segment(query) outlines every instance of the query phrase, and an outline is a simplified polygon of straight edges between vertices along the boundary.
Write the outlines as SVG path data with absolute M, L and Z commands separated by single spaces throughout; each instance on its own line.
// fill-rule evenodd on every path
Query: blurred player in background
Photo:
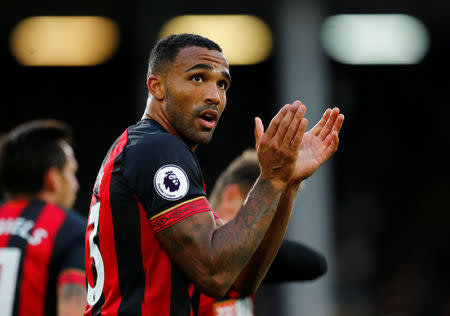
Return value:
M 221 173 L 216 182 L 210 195 L 209 201 L 216 214 L 226 223 L 233 219 L 238 211 L 259 175 L 260 171 L 256 150 L 250 149 L 246 149 L 241 155 L 234 159 L 226 169 Z M 293 281 L 300 281 L 313 280 L 325 274 L 327 270 L 327 264 L 324 256 L 303 244 L 295 241 L 287 240 L 284 239 L 279 250 L 263 281 L 265 283 L 275 283 Z M 239 293 L 234 292 L 230 292 L 227 297 L 217 300 L 203 295 L 201 295 L 199 316 L 218 315 L 253 315 L 254 311 L 255 295 L 248 297 L 240 297 Z
M 82 316 L 86 303 L 84 261 L 84 237 L 86 221 L 82 216 L 69 209 L 73 206 L 78 188 L 78 182 L 76 178 L 77 164 L 72 147 L 72 130 L 62 122 L 52 120 L 36 120 L 18 126 L 3 137 L 0 142 L 0 184 L 6 201 L 0 206 L 0 316 Z

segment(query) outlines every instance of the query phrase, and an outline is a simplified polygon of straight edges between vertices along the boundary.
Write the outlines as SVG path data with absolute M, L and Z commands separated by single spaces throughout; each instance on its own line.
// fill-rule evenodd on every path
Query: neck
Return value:
M 5 194 L 5 197 L 7 201 L 14 200 L 40 200 L 49 203 L 56 204 L 54 198 L 52 194 L 47 192 L 42 191 L 38 193 L 23 193 L 9 194 Z

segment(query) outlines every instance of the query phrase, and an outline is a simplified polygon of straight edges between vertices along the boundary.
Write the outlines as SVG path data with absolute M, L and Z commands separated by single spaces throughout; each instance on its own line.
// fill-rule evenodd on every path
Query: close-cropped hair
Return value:
M 201 47 L 211 50 L 215 50 L 222 52 L 221 46 L 209 39 L 196 34 L 184 33 L 180 34 L 174 34 L 162 39 L 157 42 L 151 51 L 148 64 L 147 78 L 149 78 L 152 73 L 163 73 L 170 62 L 174 61 L 179 52 L 182 48 L 194 46 Z
M 245 195 L 249 192 L 255 182 L 260 174 L 260 169 L 256 151 L 253 149 L 247 149 L 230 163 L 228 167 L 221 173 L 216 181 L 210 196 L 209 201 L 213 207 L 220 204 L 222 199 L 222 194 L 224 190 L 228 185 L 233 184 L 239 185 L 241 192 Z
M 64 123 L 56 120 L 35 120 L 19 125 L 9 132 L 0 139 L 0 185 L 2 190 L 6 193 L 12 194 L 23 193 L 37 193 L 41 191 L 43 187 L 43 181 L 45 173 L 52 167 L 56 167 L 61 170 L 66 162 L 66 155 L 61 146 L 61 141 L 65 141 L 72 146 L 73 140 L 72 131 L 70 127 Z

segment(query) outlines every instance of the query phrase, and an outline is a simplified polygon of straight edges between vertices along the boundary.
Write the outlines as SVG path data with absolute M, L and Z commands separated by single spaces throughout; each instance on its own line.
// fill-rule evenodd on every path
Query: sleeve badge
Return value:
M 171 164 L 169 165 L 165 165 L 159 168 L 155 174 L 153 182 L 156 192 L 163 198 L 167 200 L 178 200 L 182 198 L 187 194 L 189 187 L 189 181 L 187 176 L 184 170 L 180 167 L 176 165 Z

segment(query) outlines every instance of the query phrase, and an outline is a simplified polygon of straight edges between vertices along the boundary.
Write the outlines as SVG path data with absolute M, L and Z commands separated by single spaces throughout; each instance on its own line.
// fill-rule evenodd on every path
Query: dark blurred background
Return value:
M 331 163 L 331 181 L 334 188 L 332 218 L 332 254 L 324 253 L 333 269 L 332 302 L 325 314 L 339 316 L 387 315 L 391 316 L 450 315 L 449 232 L 449 173 L 447 153 L 450 143 L 447 131 L 450 83 L 450 2 L 445 0 L 299 1 L 284 1 L 284 6 L 301 2 L 303 7 L 320 5 L 320 16 L 324 19 L 328 16 L 346 13 L 401 13 L 411 15 L 422 21 L 428 31 L 430 46 L 424 58 L 414 65 L 348 65 L 329 58 L 323 51 L 328 87 L 327 103 L 313 106 L 338 105 L 346 117 L 341 136 L 340 148 Z M 270 58 L 255 65 L 231 66 L 233 83 L 228 95 L 228 104 L 211 143 L 198 149 L 197 154 L 204 172 L 207 189 L 211 189 L 221 170 L 245 148 L 253 146 L 253 116 L 260 116 L 267 125 L 279 106 L 293 101 L 281 96 L 279 87 L 285 83 L 279 73 L 281 43 L 279 4 L 271 1 L 230 1 L 214 3 L 207 1 L 32 1 L 2 2 L 0 13 L 0 64 L 2 76 L 0 118 L 0 134 L 20 123 L 37 118 L 53 118 L 65 121 L 75 129 L 75 148 L 79 166 L 78 177 L 81 185 L 75 209 L 87 216 L 92 186 L 100 164 L 110 145 L 123 130 L 140 119 L 145 106 L 146 92 L 145 80 L 148 54 L 164 22 L 176 16 L 186 14 L 252 14 L 265 21 L 272 30 L 274 45 Z M 12 55 L 9 47 L 10 35 L 15 25 L 24 18 L 39 15 L 100 15 L 114 20 L 120 29 L 120 43 L 113 57 L 100 65 L 84 67 L 26 67 L 19 64 Z M 302 314 L 280 307 L 285 315 L 323 316 L 323 314 Z M 278 298 L 275 303 L 282 306 L 283 300 Z M 300 73 L 306 78 L 314 74 Z

